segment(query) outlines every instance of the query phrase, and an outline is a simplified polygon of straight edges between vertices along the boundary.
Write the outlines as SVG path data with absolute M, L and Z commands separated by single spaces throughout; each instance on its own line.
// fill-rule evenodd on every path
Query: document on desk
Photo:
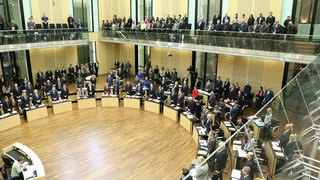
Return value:
M 240 179 L 241 177 L 241 171 L 236 169 L 233 169 L 232 171 L 231 178 Z
M 206 140 L 199 140 L 199 144 L 202 146 L 207 146 L 207 144 Z
M 276 156 L 283 157 L 284 157 L 284 154 L 281 152 L 275 152 Z
M 25 179 L 27 179 L 31 177 L 34 177 L 34 173 L 35 169 L 33 165 L 29 166 L 28 164 L 26 167 L 26 172 L 25 170 L 23 174 Z
M 227 126 L 231 126 L 231 123 L 228 121 L 224 121 L 224 124 Z
M 272 145 L 272 149 L 276 151 L 281 151 L 281 148 L 278 146 L 276 146 Z
M 238 153 L 239 157 L 246 157 L 246 152 L 245 151 L 240 149 L 239 151 L 238 149 Z
M 234 139 L 233 144 L 241 145 L 242 144 L 240 140 L 235 140 Z
M 233 150 L 241 150 L 241 146 L 237 145 L 233 145 Z

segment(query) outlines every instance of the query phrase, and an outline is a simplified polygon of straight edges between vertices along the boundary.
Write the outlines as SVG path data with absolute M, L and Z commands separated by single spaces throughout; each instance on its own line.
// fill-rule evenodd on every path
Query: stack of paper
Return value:
M 233 169 L 232 171 L 231 178 L 240 179 L 241 177 L 241 171 L 236 169 Z
M 243 150 L 238 150 L 238 153 L 239 157 L 246 157 L 246 152 Z
M 276 156 L 283 157 L 284 157 L 284 154 L 281 152 L 275 152 Z
M 242 144 L 240 140 L 235 140 L 234 139 L 233 144 L 241 145 Z
M 207 146 L 207 144 L 206 140 L 199 140 L 199 144 L 202 146 Z
M 237 145 L 233 145 L 233 150 L 241 150 L 241 146 Z

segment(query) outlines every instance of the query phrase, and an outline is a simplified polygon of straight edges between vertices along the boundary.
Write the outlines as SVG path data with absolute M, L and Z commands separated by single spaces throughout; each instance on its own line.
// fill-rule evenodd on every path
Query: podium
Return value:
M 53 108 L 53 113 L 56 114 L 72 111 L 72 103 L 71 99 L 67 99 L 69 100 L 61 100 L 52 102 Z
M 119 107 L 119 97 L 116 95 L 104 95 L 104 93 L 101 97 L 101 103 L 102 107 Z
M 95 97 L 89 98 L 90 97 L 80 98 L 78 96 L 78 109 L 79 109 L 95 108 L 96 106 L 96 101 Z
M 147 111 L 155 113 L 160 114 L 160 100 L 154 99 L 148 99 L 144 101 L 144 107 L 145 111 Z
M 140 109 L 141 105 L 141 97 L 139 96 L 126 96 L 124 99 L 124 107 L 126 107 Z
M 43 104 L 39 105 L 41 106 L 36 107 L 34 106 L 30 108 L 25 108 L 26 115 L 27 117 L 27 121 L 31 121 L 46 117 L 48 116 L 48 114 L 47 107 Z
M 164 104 L 163 110 L 163 114 L 164 116 L 169 118 L 175 121 L 178 121 L 179 119 L 179 113 L 180 107 L 177 107 L 166 104 L 165 106 Z
M 21 125 L 19 113 L 18 115 L 18 112 L 15 111 L 11 113 L 7 113 L 0 116 L 0 132 L 11 128 L 16 126 Z

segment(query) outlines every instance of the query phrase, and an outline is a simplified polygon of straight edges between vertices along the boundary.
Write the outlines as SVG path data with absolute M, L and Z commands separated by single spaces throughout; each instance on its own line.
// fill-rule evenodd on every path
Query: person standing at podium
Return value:
M 164 101 L 164 92 L 163 87 L 159 86 L 158 91 L 157 89 L 157 93 L 156 96 L 157 94 L 157 99 L 162 101 L 163 99 Z
M 34 90 L 34 94 L 32 96 L 32 103 L 35 107 L 36 106 L 43 104 L 41 102 L 41 96 L 38 92 L 38 90 Z
M 139 96 L 143 96 L 144 95 L 144 91 L 141 85 L 140 84 L 139 82 L 137 85 L 136 91 L 136 95 Z
M 18 180 L 23 179 L 23 176 L 22 171 L 25 167 L 26 166 L 21 164 L 24 162 L 24 158 L 23 157 L 19 157 L 16 162 L 15 160 L 12 166 L 11 172 L 11 176 L 12 180 Z
M 63 84 L 63 88 L 61 90 L 61 94 L 60 95 L 62 99 L 68 99 L 69 93 L 69 91 L 66 85 L 67 84 Z
M 30 107 L 30 100 L 29 95 L 28 97 L 26 93 L 25 90 L 22 94 L 20 106 L 23 111 L 25 110 L 23 109 Z
M 155 99 L 156 97 L 156 92 L 154 87 L 153 84 L 150 84 L 150 87 L 148 91 L 148 95 L 150 98 Z
M 132 93 L 132 86 L 129 81 L 128 81 L 125 87 L 126 95 L 129 95 L 129 97 Z
M 88 97 L 92 98 L 95 97 L 95 89 L 91 82 L 89 81 L 87 88 L 88 96 Z
M 3 105 L 3 109 L 4 113 L 11 113 L 13 111 L 11 99 L 10 101 L 7 95 L 6 97 L 5 95 Z
M 58 101 L 59 99 L 59 95 L 57 90 L 56 89 L 55 84 L 52 88 L 52 90 L 50 92 L 50 96 L 53 102 L 54 101 Z

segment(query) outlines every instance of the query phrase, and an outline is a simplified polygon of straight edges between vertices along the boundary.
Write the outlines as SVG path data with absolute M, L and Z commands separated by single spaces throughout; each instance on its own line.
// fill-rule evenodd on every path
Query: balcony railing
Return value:
M 300 61 L 304 63 L 309 63 L 316 55 L 320 53 L 320 36 L 297 35 L 285 34 L 258 33 L 242 32 L 220 31 L 210 31 L 176 30 L 161 29 L 143 30 L 121 29 L 102 29 L 100 36 L 102 41 L 138 44 L 152 46 L 168 47 L 172 48 L 185 49 L 226 54 L 232 54 L 236 53 L 246 55 L 250 54 L 249 50 L 255 50 L 253 56 L 261 57 L 268 56 L 272 59 L 280 59 L 284 60 L 288 59 Z

